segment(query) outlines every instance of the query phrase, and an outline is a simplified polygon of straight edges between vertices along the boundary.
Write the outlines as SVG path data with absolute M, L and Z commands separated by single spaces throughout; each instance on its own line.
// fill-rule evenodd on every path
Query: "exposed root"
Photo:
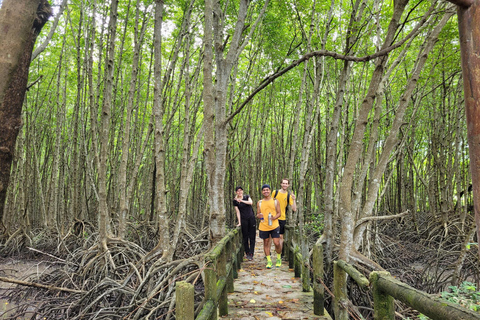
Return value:
M 175 303 L 175 281 L 186 281 L 194 284 L 197 289 L 203 288 L 203 283 L 200 275 L 204 257 L 200 254 L 205 253 L 207 242 L 194 238 L 186 233 L 182 236 L 182 245 L 195 242 L 187 248 L 182 248 L 175 255 L 177 259 L 173 261 L 167 261 L 154 254 L 147 256 L 147 251 L 133 242 L 110 238 L 103 243 L 99 241 L 96 234 L 84 239 L 84 244 L 75 249 L 66 257 L 64 266 L 31 281 L 36 287 L 51 286 L 66 290 L 48 290 L 40 288 L 22 286 L 8 292 L 6 297 L 16 302 L 16 310 L 12 311 L 12 318 L 53 319 L 166 319 L 173 317 Z M 198 293 L 195 297 L 197 306 L 201 303 L 202 295 Z M 63 246 L 72 248 L 71 243 L 67 243 L 67 238 L 62 238 Z M 77 237 L 74 232 L 70 232 L 69 238 Z

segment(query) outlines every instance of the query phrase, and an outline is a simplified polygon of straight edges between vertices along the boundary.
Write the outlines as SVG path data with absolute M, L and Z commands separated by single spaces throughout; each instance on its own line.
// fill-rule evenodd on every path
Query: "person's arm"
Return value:
M 237 227 L 240 226 L 241 226 L 241 221 L 239 208 L 236 206 L 235 205 L 235 209 L 237 217 L 238 222 Z
M 296 198 L 294 194 L 292 193 L 291 192 L 292 205 L 291 203 L 292 207 L 292 211 L 295 212 L 296 212 Z
M 260 206 L 260 201 L 258 201 L 257 204 L 257 218 L 261 219 L 263 218 L 263 214 L 261 213 Z
M 275 200 L 274 199 L 276 211 L 276 215 L 272 218 L 274 219 L 278 219 L 281 215 L 281 211 L 279 201 Z
M 248 205 L 252 205 L 253 203 L 253 199 L 252 201 L 251 197 L 248 197 L 248 200 L 243 200 L 243 199 L 240 201 Z

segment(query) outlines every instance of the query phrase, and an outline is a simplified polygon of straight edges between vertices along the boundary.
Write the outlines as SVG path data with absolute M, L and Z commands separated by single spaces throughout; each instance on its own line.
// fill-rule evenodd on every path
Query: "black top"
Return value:
M 240 214 L 241 219 L 244 219 L 249 218 L 253 216 L 254 218 L 254 214 L 252 206 L 244 203 L 242 202 L 238 202 L 238 201 L 234 199 L 233 201 L 233 205 L 239 208 Z M 244 201 L 247 201 L 249 199 L 249 195 L 244 195 L 243 198 Z

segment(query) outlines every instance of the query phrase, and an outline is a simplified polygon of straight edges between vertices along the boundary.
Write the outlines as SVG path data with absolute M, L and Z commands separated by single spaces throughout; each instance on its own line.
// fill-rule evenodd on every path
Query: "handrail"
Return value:
M 374 306 L 379 305 L 383 307 L 374 309 L 374 319 L 391 320 L 395 319 L 394 308 L 394 302 L 393 298 L 398 299 L 410 307 L 417 310 L 428 317 L 434 320 L 448 319 L 451 320 L 476 320 L 480 319 L 480 314 L 463 307 L 444 300 L 437 297 L 433 297 L 426 293 L 416 289 L 392 277 L 388 272 L 383 271 L 375 271 L 370 274 L 370 280 L 373 285 Z
M 236 227 L 223 238 L 206 254 L 204 259 L 205 263 L 204 274 L 205 295 L 203 308 L 195 319 L 200 320 L 212 320 L 217 319 L 217 308 L 219 316 L 223 316 L 228 314 L 228 300 L 227 293 L 233 292 L 233 279 L 238 277 L 238 271 L 243 254 L 243 248 L 240 241 L 241 233 L 240 227 Z M 193 285 L 178 281 L 176 288 L 176 319 L 181 320 L 194 320 L 194 314 Z
M 294 269 L 295 277 L 302 277 L 302 291 L 309 291 L 310 287 L 313 289 L 313 304 L 314 314 L 322 316 L 325 315 L 324 304 L 325 297 L 324 296 L 324 287 L 322 282 L 323 276 L 323 246 L 320 244 L 316 244 L 313 249 L 313 282 L 310 278 L 310 270 L 305 262 L 308 257 L 304 258 L 300 252 L 299 244 L 298 233 L 293 231 L 295 228 L 288 224 L 285 226 L 284 245 L 284 254 L 289 263 L 289 268 Z
M 349 316 L 347 308 L 348 302 L 346 287 L 346 273 L 361 287 L 365 289 L 371 289 L 374 297 L 374 320 L 395 320 L 394 299 L 401 301 L 407 305 L 434 320 L 480 320 L 480 314 L 463 307 L 439 298 L 433 297 L 426 293 L 409 286 L 394 278 L 387 272 L 371 272 L 368 279 L 353 266 L 341 260 L 336 260 L 334 264 L 334 272 L 333 305 L 336 320 L 348 320 Z M 300 253 L 298 235 L 294 227 L 287 225 L 284 244 L 285 254 L 289 262 L 289 267 L 294 269 L 296 278 L 302 276 L 302 283 L 310 282 L 310 271 L 305 259 Z M 314 291 L 314 315 L 324 315 L 324 296 L 323 275 L 323 250 L 321 244 L 316 244 L 313 249 L 313 276 L 312 287 Z

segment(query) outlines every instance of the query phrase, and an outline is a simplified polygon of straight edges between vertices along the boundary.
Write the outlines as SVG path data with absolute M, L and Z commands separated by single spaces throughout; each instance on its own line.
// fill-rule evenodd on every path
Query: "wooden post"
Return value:
M 300 267 L 301 260 L 298 256 L 300 255 L 299 251 L 301 250 L 297 247 L 295 247 L 293 257 L 294 255 L 294 273 L 297 278 L 301 277 L 301 265 Z
M 290 246 L 289 242 L 290 232 L 288 221 L 286 227 L 285 225 L 285 230 L 283 248 L 283 254 L 286 261 L 289 261 L 290 252 L 289 248 Z
M 288 228 L 288 256 L 289 268 L 292 269 L 294 268 L 295 253 L 294 249 L 293 234 L 293 229 L 290 225 Z
M 216 263 L 215 259 L 210 256 L 206 256 L 205 261 L 206 267 L 204 271 L 205 279 L 205 299 L 206 301 L 210 300 L 214 302 L 214 306 L 217 306 L 216 293 L 217 274 L 215 269 L 216 267 Z M 211 314 L 210 320 L 217 320 L 217 314 L 216 310 Z
M 238 277 L 238 270 L 237 251 L 239 247 L 238 238 L 238 232 L 235 232 L 232 240 L 232 244 L 231 248 L 232 248 L 231 254 L 232 270 L 232 274 L 234 279 L 237 279 Z
M 335 318 L 337 320 L 348 320 L 349 318 L 346 305 L 348 301 L 346 281 L 347 279 L 347 273 L 343 269 L 338 266 L 336 261 L 334 261 L 334 294 L 335 298 L 333 300 L 333 307 Z
M 236 242 L 238 247 L 237 246 L 236 257 L 237 270 L 241 269 L 241 262 L 243 261 L 243 257 L 244 253 L 243 243 L 242 239 L 243 239 L 240 227 L 237 227 L 239 231 L 238 230 Z
M 178 320 L 194 320 L 194 288 L 192 284 L 182 281 L 177 281 L 176 284 L 176 313 L 175 318 Z
M 380 290 L 378 284 L 379 276 L 383 274 L 384 275 L 390 275 L 388 272 L 383 271 L 379 272 L 372 272 L 370 275 L 370 282 L 372 283 L 374 304 L 374 320 L 395 320 L 394 303 L 394 298 Z
M 302 251 L 301 269 L 302 275 L 302 291 L 305 292 L 309 292 L 310 290 L 310 271 L 308 267 L 309 265 L 308 248 L 304 247 Z M 303 238 L 302 245 L 307 246 L 307 239 L 305 235 L 303 235 Z
M 233 293 L 234 291 L 234 275 L 237 273 L 236 270 L 235 264 L 233 262 L 234 250 L 234 246 L 233 244 L 235 240 L 234 236 L 229 239 L 229 240 L 226 245 L 225 252 L 226 260 L 226 264 L 231 261 L 231 269 L 226 276 L 226 287 L 225 289 L 227 293 Z M 227 309 L 227 313 L 228 315 L 228 311 Z
M 324 315 L 324 288 L 320 280 L 321 279 L 323 280 L 323 246 L 320 244 L 316 244 L 313 249 L 313 283 L 314 303 L 313 301 L 314 313 L 316 315 Z
M 243 237 L 241 229 L 241 227 L 238 227 L 238 233 L 240 240 L 240 251 L 239 253 L 240 261 L 243 261 L 243 258 L 245 253 L 245 249 L 243 245 L 243 240 L 242 242 Z
M 384 314 L 379 314 L 375 319 L 394 319 L 393 299 L 399 300 L 415 310 L 420 312 L 431 319 L 468 320 L 476 320 L 480 319 L 478 312 L 473 311 L 459 305 L 431 295 L 416 289 L 394 278 L 387 272 L 372 272 L 370 278 L 374 284 L 374 290 L 380 293 L 381 299 L 386 299 L 386 296 L 391 296 L 388 301 L 385 307 L 380 304 L 380 308 L 385 310 L 378 310 Z M 374 300 L 375 314 L 380 312 L 377 312 L 378 303 Z M 374 299 L 377 295 L 374 292 Z
M 225 278 L 227 277 L 226 270 L 226 247 L 227 246 L 223 247 L 220 255 L 217 262 L 217 273 L 219 278 Z M 221 317 L 228 315 L 228 303 L 227 288 L 226 288 L 221 292 L 218 303 L 219 315 Z

